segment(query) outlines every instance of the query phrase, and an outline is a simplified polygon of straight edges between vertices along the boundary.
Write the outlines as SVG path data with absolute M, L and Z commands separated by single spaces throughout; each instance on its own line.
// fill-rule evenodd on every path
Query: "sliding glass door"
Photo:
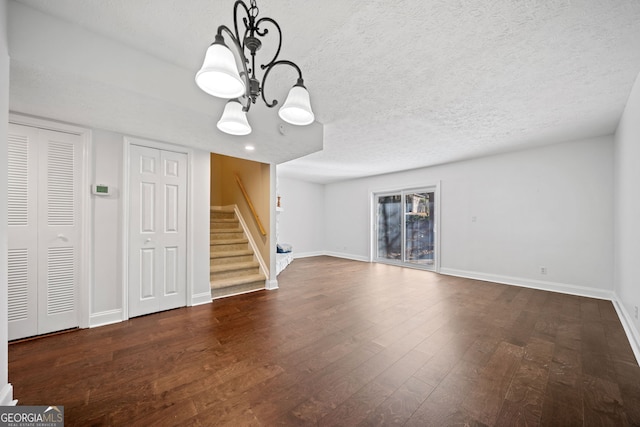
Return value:
M 376 217 L 376 236 L 377 244 L 376 257 L 377 261 L 413 266 L 433 270 L 436 264 L 436 232 L 435 188 L 415 189 L 375 195 Z
M 399 194 L 395 195 L 383 195 L 377 196 L 377 243 L 377 259 L 397 260 L 401 261 L 403 249 L 402 238 L 402 222 L 403 215 L 402 196 Z
M 432 268 L 434 264 L 434 217 L 433 213 L 434 209 L 434 192 L 425 191 L 415 192 L 405 193 L 404 238 L 405 243 L 404 248 L 405 257 L 404 261 L 408 263 L 417 264 Z

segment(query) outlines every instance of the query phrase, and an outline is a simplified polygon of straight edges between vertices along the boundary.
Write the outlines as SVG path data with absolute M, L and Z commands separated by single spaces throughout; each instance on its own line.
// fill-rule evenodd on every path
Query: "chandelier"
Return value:
M 268 17 L 258 18 L 259 11 L 255 0 L 251 0 L 249 8 L 242 0 L 236 0 L 234 7 L 234 32 L 224 25 L 219 26 L 214 40 L 207 50 L 203 64 L 195 78 L 196 83 L 204 92 L 220 98 L 229 99 L 216 126 L 223 132 L 234 135 L 246 135 L 252 132 L 246 114 L 260 95 L 266 106 L 272 108 L 278 104 L 277 100 L 268 101 L 264 91 L 265 83 L 272 69 L 280 65 L 286 65 L 295 69 L 298 74 L 297 82 L 290 90 L 284 103 L 280 108 L 278 113 L 281 119 L 293 125 L 308 125 L 314 121 L 314 115 L 311 108 L 309 94 L 305 87 L 300 68 L 290 60 L 278 60 L 282 42 L 281 29 L 276 21 Z M 269 62 L 258 66 L 264 72 L 260 81 L 256 74 L 256 53 L 262 46 L 261 38 L 265 37 L 270 31 L 265 26 L 274 26 L 278 36 L 278 46 L 274 56 Z M 241 67 L 239 72 L 234 54 L 225 43 L 223 32 L 228 36 L 239 57 Z M 247 15 L 242 18 L 243 27 L 239 32 L 238 19 L 239 10 Z

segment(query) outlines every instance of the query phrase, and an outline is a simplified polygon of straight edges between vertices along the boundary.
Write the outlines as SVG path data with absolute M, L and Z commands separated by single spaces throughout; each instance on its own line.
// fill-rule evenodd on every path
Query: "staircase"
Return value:
M 210 214 L 210 281 L 211 293 L 213 299 L 264 289 L 266 279 L 260 268 L 249 242 L 232 207 L 212 207 Z

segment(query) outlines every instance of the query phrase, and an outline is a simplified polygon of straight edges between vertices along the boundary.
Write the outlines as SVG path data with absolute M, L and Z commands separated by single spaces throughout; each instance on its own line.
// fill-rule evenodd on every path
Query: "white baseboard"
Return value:
M 90 314 L 89 325 L 90 328 L 97 327 L 120 322 L 123 321 L 123 313 L 122 309 L 116 309 Z
M 368 258 L 369 257 L 350 254 L 335 252 L 329 251 L 325 251 L 322 255 L 330 256 L 340 258 L 352 260 L 356 261 L 369 262 Z
M 315 252 L 309 252 L 299 253 L 293 252 L 293 258 L 295 259 L 312 257 L 321 256 L 325 255 L 325 252 L 321 251 L 317 251 Z
M 640 333 L 635 326 L 631 315 L 620 301 L 620 299 L 616 293 L 613 300 L 613 304 L 616 311 L 621 322 L 635 356 L 637 364 L 640 364 Z
M 207 304 L 212 302 L 211 292 L 209 291 L 207 292 L 192 295 L 191 300 L 191 306 L 195 306 L 200 305 Z
M 439 272 L 441 274 L 467 278 L 498 283 L 555 292 L 579 296 L 609 300 L 614 300 L 614 291 L 604 290 L 555 282 L 551 282 L 515 277 L 469 271 L 447 268 L 441 268 Z
M 311 257 L 324 256 L 328 256 L 346 259 L 358 261 L 369 262 L 368 258 L 364 256 L 328 251 L 315 251 L 313 252 L 307 252 L 299 253 L 293 252 L 294 259 L 298 259 Z
M 240 295 L 246 294 L 254 292 L 257 292 L 262 290 L 266 290 L 266 288 L 261 288 L 259 289 L 255 289 L 244 291 L 239 292 L 230 294 L 227 295 L 227 294 L 219 296 L 212 298 L 212 300 L 222 299 L 225 298 Z
M 13 389 L 11 384 L 9 383 L 10 384 L 5 384 L 0 391 L 0 406 L 14 406 L 17 404 L 17 400 L 13 400 Z
M 274 290 L 279 288 L 277 279 L 275 280 L 266 280 L 265 285 L 265 289 L 268 290 Z

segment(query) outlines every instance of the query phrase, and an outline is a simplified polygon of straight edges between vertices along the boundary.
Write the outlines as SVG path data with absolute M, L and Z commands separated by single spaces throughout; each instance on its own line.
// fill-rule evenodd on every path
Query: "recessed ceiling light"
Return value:
M 254 149 L 256 148 L 252 145 L 245 145 L 245 150 L 250 151 L 256 150 Z

